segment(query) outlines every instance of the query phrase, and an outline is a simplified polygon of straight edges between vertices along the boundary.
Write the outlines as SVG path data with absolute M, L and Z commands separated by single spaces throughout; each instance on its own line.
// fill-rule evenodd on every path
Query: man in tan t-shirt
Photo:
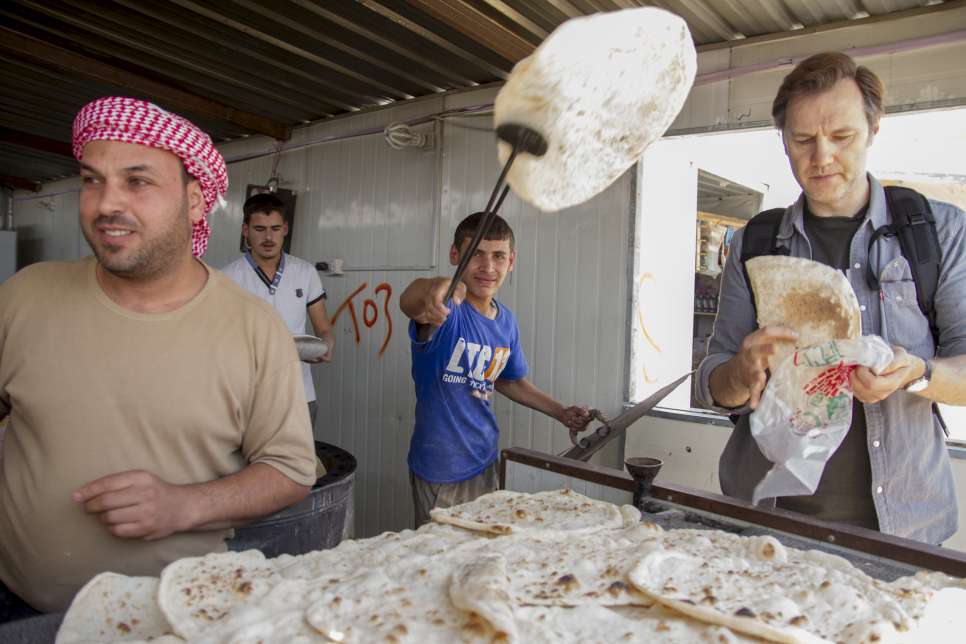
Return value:
M 84 107 L 74 124 L 74 151 L 81 163 L 80 226 L 95 256 L 72 262 L 47 262 L 29 266 L 0 286 L 0 417 L 9 416 L 0 471 L 0 610 L 19 599 L 44 612 L 64 610 L 77 590 L 96 573 L 109 570 L 132 575 L 157 575 L 166 562 L 223 549 L 231 527 L 270 514 L 303 498 L 315 480 L 315 461 L 298 357 L 288 332 L 274 310 L 198 260 L 207 242 L 206 215 L 228 186 L 224 162 L 205 134 L 187 121 L 142 101 L 107 97 Z

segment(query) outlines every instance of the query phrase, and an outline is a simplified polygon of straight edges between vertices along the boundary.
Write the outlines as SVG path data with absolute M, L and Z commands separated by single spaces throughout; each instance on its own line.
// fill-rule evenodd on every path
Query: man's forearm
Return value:
M 919 394 L 933 401 L 949 405 L 966 406 L 966 355 L 952 357 L 932 359 L 932 373 L 929 386 Z
M 266 516 L 292 505 L 305 497 L 311 488 L 293 481 L 272 466 L 261 463 L 254 463 L 236 473 L 210 482 L 183 486 L 187 501 L 186 510 L 190 523 L 184 530 L 214 530 L 238 526 Z

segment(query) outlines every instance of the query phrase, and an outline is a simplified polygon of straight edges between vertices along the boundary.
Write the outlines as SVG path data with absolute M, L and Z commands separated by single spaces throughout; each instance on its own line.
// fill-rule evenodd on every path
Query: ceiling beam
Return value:
M 0 175 L 0 185 L 15 189 L 27 190 L 33 192 L 39 192 L 41 188 L 41 184 L 31 180 L 19 177 L 3 175 Z
M 508 71 L 489 62 L 477 55 L 467 51 L 427 28 L 404 16 L 398 12 L 382 4 L 385 0 L 355 0 L 362 6 L 403 28 L 469 62 L 478 68 L 487 72 L 501 80 L 505 80 L 509 76 Z
M 72 148 L 69 143 L 48 138 L 5 127 L 0 127 L 0 142 L 13 144 L 52 154 L 73 158 Z
M 542 41 L 548 37 L 549 33 L 544 29 L 515 9 L 506 4 L 503 0 L 483 0 L 489 5 Z
M 483 12 L 461 0 L 408 0 L 409 4 L 416 7 L 464 35 L 493 51 L 505 59 L 515 63 L 531 54 L 535 46 Z
M 229 122 L 242 128 L 280 140 L 287 140 L 291 134 L 287 125 L 262 116 L 243 111 L 116 67 L 103 62 L 0 26 L 0 49 L 43 64 L 56 67 L 87 78 L 125 88 L 157 98 L 159 102 L 212 119 Z

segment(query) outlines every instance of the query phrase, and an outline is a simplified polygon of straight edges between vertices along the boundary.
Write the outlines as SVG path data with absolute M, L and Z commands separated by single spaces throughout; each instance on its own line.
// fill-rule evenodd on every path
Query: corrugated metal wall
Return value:
M 405 316 L 398 310 L 398 295 L 415 278 L 452 272 L 447 256 L 456 223 L 466 215 L 483 208 L 499 172 L 490 116 L 451 119 L 417 129 L 443 135 L 432 150 L 392 150 L 379 133 L 326 142 L 278 157 L 281 185 L 298 193 L 293 253 L 314 262 L 338 256 L 349 270 L 341 277 L 323 275 L 330 317 L 336 317 L 338 343 L 334 363 L 314 368 L 320 412 L 315 435 L 352 452 L 359 460 L 356 495 L 356 535 L 369 535 L 410 526 L 412 515 L 406 459 L 415 405 Z M 543 214 L 510 196 L 501 211 L 516 231 L 518 255 L 516 268 L 500 297 L 517 315 L 533 382 L 562 401 L 592 405 L 611 413 L 620 410 L 625 387 L 626 249 L 632 209 L 629 174 L 592 202 L 558 215 Z M 494 89 L 447 96 L 342 119 L 300 131 L 293 143 L 350 136 L 395 122 L 493 101 Z M 214 231 L 206 261 L 220 267 L 237 257 L 242 203 L 246 184 L 264 184 L 270 177 L 274 156 L 230 164 L 230 210 L 213 218 Z M 504 443 L 559 453 L 570 443 L 565 428 L 546 417 L 502 399 L 496 405 Z M 510 487 L 517 489 L 545 488 L 562 483 L 515 467 Z M 265 149 L 264 140 L 225 145 L 222 150 L 230 160 Z M 602 457 L 615 466 L 617 447 Z
M 72 179 L 49 184 L 49 189 L 36 196 L 22 191 L 15 193 L 14 214 L 14 225 L 18 235 L 18 265 L 22 266 L 39 261 L 75 259 L 90 254 L 90 250 L 80 231 L 78 216 L 78 180 Z

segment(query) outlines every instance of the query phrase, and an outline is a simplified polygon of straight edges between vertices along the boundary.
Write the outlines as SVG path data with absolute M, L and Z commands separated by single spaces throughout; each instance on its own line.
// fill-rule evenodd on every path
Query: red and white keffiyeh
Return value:
M 89 103 L 80 110 L 73 123 L 72 147 L 74 156 L 81 161 L 86 143 L 96 140 L 112 140 L 149 146 L 170 151 L 181 159 L 188 174 L 198 180 L 201 186 L 206 205 L 204 217 L 193 225 L 192 252 L 195 257 L 203 256 L 211 233 L 206 217 L 215 207 L 216 203 L 224 203 L 223 197 L 229 187 L 225 161 L 207 134 L 185 118 L 165 110 L 147 101 L 125 97 L 104 97 Z

